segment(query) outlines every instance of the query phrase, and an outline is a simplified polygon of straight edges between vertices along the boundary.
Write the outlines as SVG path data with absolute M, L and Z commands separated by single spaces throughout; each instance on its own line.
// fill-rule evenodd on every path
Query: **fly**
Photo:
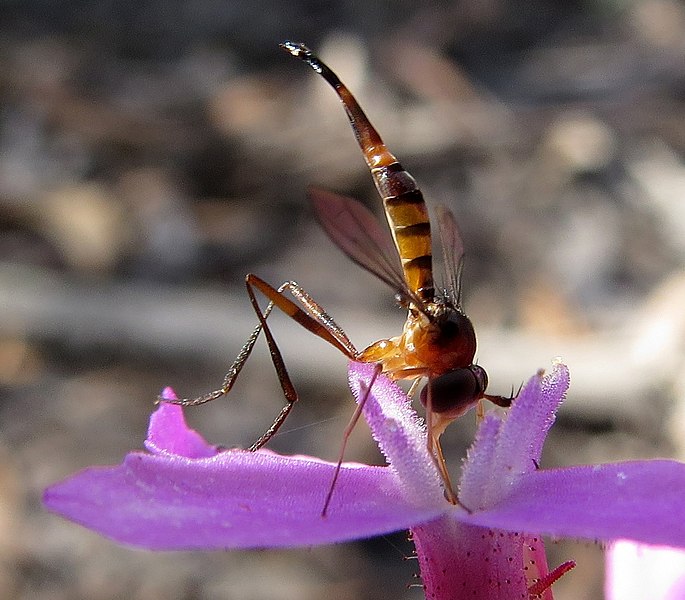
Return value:
M 424 378 L 428 381 L 419 396 L 425 407 L 429 450 L 435 459 L 443 480 L 447 499 L 456 505 L 458 500 L 451 483 L 439 439 L 447 426 L 484 398 L 504 408 L 511 404 L 512 398 L 486 394 L 488 380 L 486 371 L 474 362 L 476 339 L 473 325 L 461 307 L 461 275 L 463 263 L 463 245 L 453 213 L 443 206 L 438 208 L 437 221 L 448 280 L 446 289 L 436 289 L 433 275 L 431 226 L 426 204 L 416 182 L 389 151 L 352 94 L 331 69 L 303 44 L 286 41 L 280 46 L 288 53 L 306 63 L 332 86 L 340 98 L 383 203 L 390 233 L 363 204 L 354 199 L 316 188 L 310 188 L 308 194 L 319 222 L 330 238 L 348 257 L 391 287 L 401 307 L 407 310 L 407 319 L 400 335 L 375 342 L 359 352 L 343 330 L 308 293 L 291 280 L 275 288 L 254 274 L 247 274 L 246 281 L 248 296 L 259 321 L 226 375 L 220 388 L 197 398 L 172 401 L 185 406 L 199 405 L 228 394 L 263 330 L 286 401 L 285 405 L 266 432 L 249 449 L 258 450 L 273 437 L 286 419 L 298 397 L 266 320 L 275 306 L 314 334 L 337 348 L 350 360 L 376 364 L 373 382 L 382 373 L 394 380 L 412 380 L 410 395 Z M 323 515 L 328 508 L 342 460 L 347 439 L 361 412 L 365 397 L 360 402 L 345 433 L 337 471 L 324 505 Z M 257 290 L 270 301 L 263 312 L 257 300 Z

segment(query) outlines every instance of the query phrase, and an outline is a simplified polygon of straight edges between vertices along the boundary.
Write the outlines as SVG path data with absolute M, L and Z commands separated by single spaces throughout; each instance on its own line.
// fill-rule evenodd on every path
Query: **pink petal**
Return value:
M 529 472 L 535 470 L 535 463 L 540 461 L 541 454 L 545 439 L 556 417 L 556 413 L 564 398 L 569 386 L 569 375 L 568 368 L 560 362 L 555 362 L 549 372 L 542 371 L 528 381 L 514 402 L 499 432 L 497 450 L 493 466 L 501 485 L 505 486 L 514 479 L 518 473 Z
M 326 495 L 332 482 L 335 465 L 313 458 L 301 456 L 281 456 L 268 451 L 253 452 L 233 450 L 219 452 L 186 426 L 181 408 L 163 403 L 152 416 L 146 445 L 154 454 L 138 452 L 129 454 L 121 465 L 88 469 L 48 489 L 43 500 L 49 509 L 120 542 L 152 549 L 204 549 L 297 546 L 350 540 L 403 529 L 418 521 L 430 520 L 444 511 L 444 504 L 425 506 L 404 494 L 396 473 L 386 467 L 344 464 L 326 517 L 321 516 Z M 376 401 L 374 396 L 367 404 L 372 407 Z
M 151 415 L 145 445 L 146 449 L 154 454 L 172 454 L 192 458 L 197 458 L 213 456 L 218 452 L 215 446 L 210 445 L 195 431 L 187 427 L 181 406 L 161 403 L 155 412 Z M 165 388 L 162 395 L 169 400 L 176 397 L 171 388 Z
M 685 548 L 685 501 L 682 494 L 685 489 L 685 464 L 666 460 L 629 462 L 537 471 L 523 475 L 500 502 L 484 511 L 466 515 L 461 511 L 455 511 L 455 517 L 469 523 L 486 527 L 564 537 L 606 540 L 625 538 L 652 544 Z
M 486 509 L 496 504 L 517 485 L 517 480 L 524 474 L 535 470 L 546 435 L 554 421 L 556 412 L 568 388 L 569 376 L 566 366 L 556 362 L 551 371 L 545 374 L 539 373 L 528 381 L 512 404 L 507 416 L 490 413 L 482 424 L 464 466 L 460 488 L 460 497 L 463 503 L 472 510 Z
M 390 466 L 396 473 L 407 498 L 418 506 L 447 510 L 451 506 L 446 501 L 442 492 L 441 481 L 434 461 L 427 448 L 427 437 L 423 421 L 418 417 L 406 395 L 396 384 L 383 375 L 379 375 L 375 381 L 364 406 L 364 415 L 381 450 L 386 457 Z M 351 362 L 349 366 L 349 380 L 352 391 L 358 402 L 363 397 L 374 372 L 375 365 Z
M 412 534 L 416 547 L 426 598 L 433 600 L 454 600 L 460 598 L 472 600 L 528 599 L 528 584 L 524 568 L 524 546 L 525 538 L 522 534 L 493 530 L 473 526 L 445 517 L 432 522 L 412 528 Z

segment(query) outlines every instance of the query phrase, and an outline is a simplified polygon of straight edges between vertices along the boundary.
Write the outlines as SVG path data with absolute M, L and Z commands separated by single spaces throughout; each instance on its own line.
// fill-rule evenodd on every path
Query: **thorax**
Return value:
M 394 379 L 414 378 L 421 376 L 436 376 L 453 370 L 471 365 L 475 354 L 476 346 L 475 334 L 470 320 L 459 310 L 449 305 L 437 304 L 426 307 L 424 312 L 411 307 L 401 335 L 376 342 L 359 353 L 359 360 L 366 362 L 376 362 L 381 364 L 384 372 Z

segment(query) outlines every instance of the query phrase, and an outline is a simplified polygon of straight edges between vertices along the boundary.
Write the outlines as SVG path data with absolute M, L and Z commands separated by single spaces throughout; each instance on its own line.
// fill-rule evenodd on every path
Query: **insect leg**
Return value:
M 277 290 L 256 275 L 248 274 L 246 281 L 248 295 L 263 328 L 273 363 L 286 399 L 286 404 L 263 435 L 248 448 L 253 451 L 262 447 L 274 436 L 289 414 L 298 398 L 279 349 L 258 303 L 254 292 L 255 288 L 270 300 L 269 307 L 275 306 L 308 330 L 337 348 L 351 360 L 356 356 L 356 351 L 347 337 L 337 325 L 305 291 L 293 282 L 285 282 Z M 282 294 L 287 289 L 303 304 L 304 310 Z
M 452 504 L 458 504 L 459 502 L 452 485 L 451 480 L 438 436 L 435 435 L 433 420 L 434 414 L 432 408 L 432 401 L 431 386 L 427 385 L 426 414 L 427 436 L 427 446 L 429 452 L 434 458 L 445 487 L 445 493 L 448 501 Z
M 248 274 L 246 280 L 248 288 L 256 288 L 278 308 L 307 330 L 335 347 L 350 359 L 356 359 L 357 351 L 342 330 L 324 310 L 295 282 L 286 282 L 276 289 L 254 274 Z M 282 293 L 287 289 L 293 293 L 293 297 L 301 303 L 304 308 L 301 308 Z
M 523 384 L 521 383 L 516 393 L 513 392 L 513 387 L 510 395 L 506 397 L 505 396 L 485 394 L 484 393 L 483 398 L 489 400 L 499 407 L 506 408 L 510 407 L 512 403 L 518 396 L 522 388 Z
M 422 380 L 422 377 L 418 376 L 420 377 L 415 378 L 412 383 L 407 393 L 407 398 L 412 399 Z
M 185 406 L 196 406 L 219 398 L 229 393 L 245 363 L 249 357 L 260 332 L 264 330 L 272 361 L 276 370 L 287 403 L 264 434 L 250 446 L 250 450 L 257 450 L 268 442 L 278 430 L 287 417 L 298 397 L 287 370 L 283 359 L 266 320 L 275 306 L 308 330 L 337 348 L 350 359 L 354 359 L 357 353 L 355 348 L 339 326 L 333 320 L 300 286 L 293 282 L 286 282 L 277 289 L 268 284 L 254 274 L 247 274 L 246 285 L 249 298 L 259 322 L 229 369 L 220 388 L 193 399 L 184 398 L 164 401 Z M 255 289 L 259 290 L 270 301 L 263 313 L 255 296 Z M 299 307 L 282 294 L 287 288 L 304 308 Z
M 229 393 L 237 377 L 245 363 L 249 357 L 256 341 L 262 329 L 261 321 L 255 328 L 246 342 L 241 349 L 233 363 L 224 378 L 221 387 L 208 393 L 202 395 L 195 398 L 166 399 L 159 396 L 157 401 L 187 406 L 197 406 L 217 399 Z M 269 303 L 263 315 L 264 320 L 268 317 L 273 308 L 273 303 Z
M 365 387 L 364 394 L 360 399 L 354 412 L 344 431 L 337 464 L 324 504 L 322 511 L 321 516 L 325 517 L 338 479 L 348 441 L 362 413 L 369 396 L 372 388 L 376 380 L 382 371 L 382 364 L 376 364 L 369 385 Z
M 476 424 L 478 425 L 484 420 L 485 416 L 485 409 L 484 404 L 482 399 L 481 399 L 477 401 L 476 410 Z
M 356 356 L 358 352 L 344 331 L 333 319 L 303 288 L 293 281 L 289 281 L 281 285 L 278 289 L 279 293 L 287 289 L 304 307 L 306 312 L 327 329 L 340 343 L 346 350 L 345 354 L 349 356 Z

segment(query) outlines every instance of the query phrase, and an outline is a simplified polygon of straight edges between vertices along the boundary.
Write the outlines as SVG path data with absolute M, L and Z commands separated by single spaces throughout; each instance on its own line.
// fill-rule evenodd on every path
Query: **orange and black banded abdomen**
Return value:
M 372 168 L 371 172 L 378 191 L 383 199 L 386 215 L 400 258 L 408 288 L 423 300 L 433 300 L 434 288 L 432 269 L 432 253 L 429 217 L 425 201 L 413 177 L 403 169 L 399 162 L 395 161 L 388 165 Z
M 366 162 L 371 172 L 377 189 L 383 200 L 385 212 L 400 259 L 408 289 L 423 300 L 432 301 L 434 297 L 434 286 L 432 270 L 432 250 L 429 217 L 425 202 L 415 180 L 401 165 L 387 147 L 352 94 L 327 67 L 325 75 L 340 97 Z
M 303 44 L 286 41 L 280 46 L 292 55 L 308 64 L 332 86 L 340 98 L 366 162 L 371 172 L 378 190 L 383 199 L 386 215 L 401 262 L 405 279 L 408 289 L 422 300 L 429 301 L 434 300 L 434 286 L 432 272 L 432 256 L 429 217 L 423 197 L 413 177 L 406 172 L 388 149 L 351 92 L 340 80 L 337 75 Z
M 400 259 L 408 289 L 423 300 L 432 301 L 434 296 L 434 287 L 432 271 L 432 255 L 429 216 L 425 202 L 415 180 L 401 165 L 388 149 L 352 94 L 336 77 L 335 88 L 343 104 L 364 157 L 373 177 L 377 189 L 383 200 L 385 212 Z

